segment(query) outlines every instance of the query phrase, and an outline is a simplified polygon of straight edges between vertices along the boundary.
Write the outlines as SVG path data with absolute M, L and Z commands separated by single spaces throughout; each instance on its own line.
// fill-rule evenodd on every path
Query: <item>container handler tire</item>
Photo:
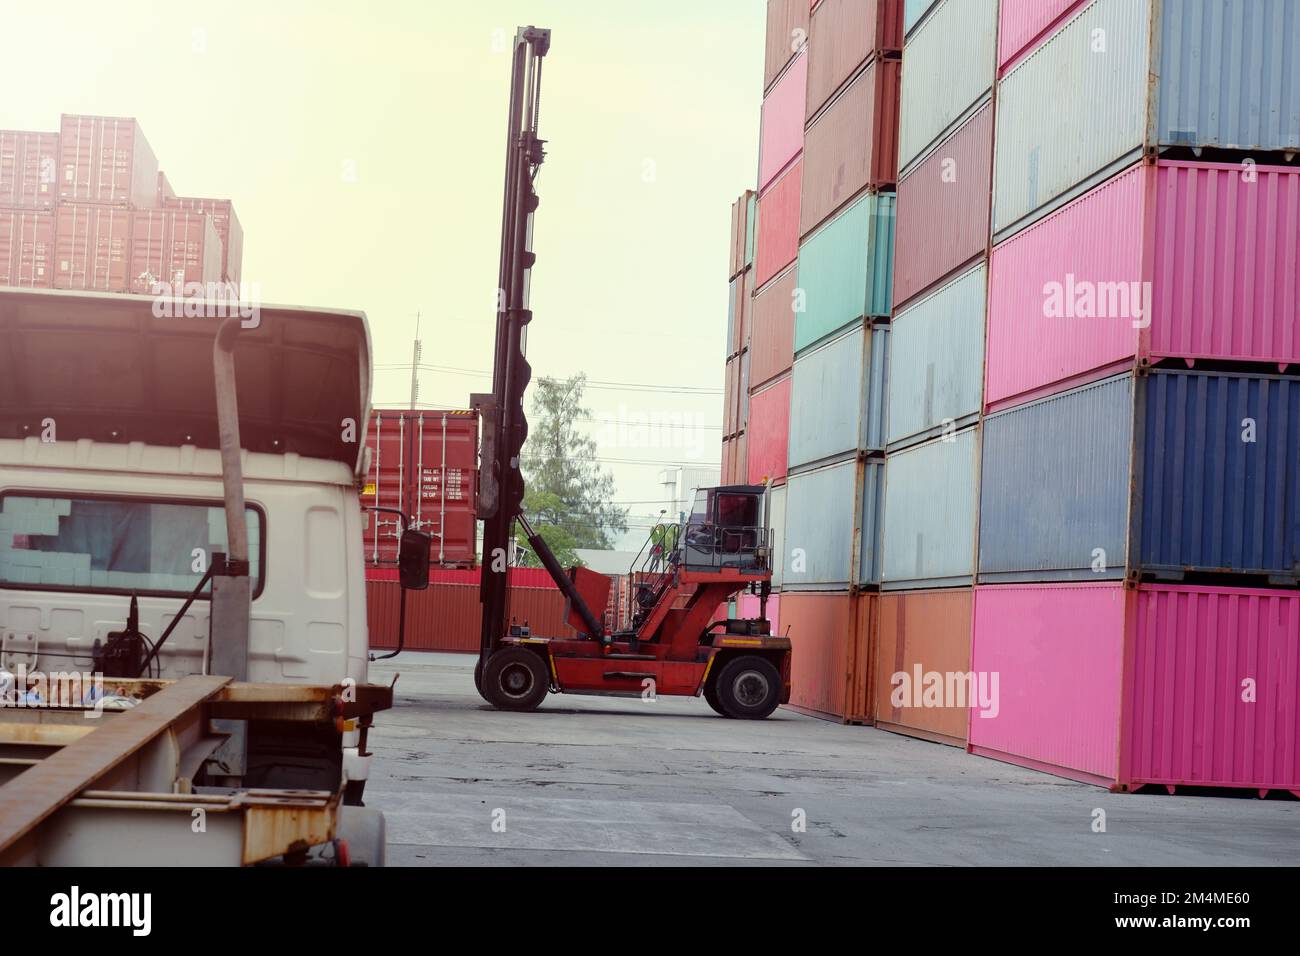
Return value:
M 769 661 L 756 655 L 743 655 L 728 661 L 717 676 L 716 693 L 721 707 L 728 716 L 739 719 L 763 719 L 769 716 L 779 704 L 782 691 L 782 682 L 779 670 Z
M 718 714 L 724 717 L 730 716 L 723 708 L 717 696 L 717 685 L 716 676 L 711 676 L 703 690 L 703 697 L 711 708 Z
M 538 653 L 522 647 L 500 649 L 489 658 L 482 676 L 482 694 L 487 701 L 498 709 L 513 711 L 529 711 L 537 708 L 549 691 L 549 675 L 544 661 Z
M 482 681 L 483 667 L 483 662 L 481 654 L 476 659 L 473 676 L 474 680 L 474 685 L 480 696 L 484 696 Z

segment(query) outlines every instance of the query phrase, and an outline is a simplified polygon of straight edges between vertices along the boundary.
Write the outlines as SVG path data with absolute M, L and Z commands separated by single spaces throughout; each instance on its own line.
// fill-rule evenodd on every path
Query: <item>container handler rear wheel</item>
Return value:
M 763 719 L 770 715 L 779 704 L 782 691 L 781 674 L 771 662 L 762 657 L 754 655 L 743 655 L 731 659 L 722 668 L 716 679 L 716 692 L 720 705 L 727 716 L 739 719 Z
M 546 665 L 540 654 L 523 647 L 508 647 L 497 651 L 489 658 L 481 678 L 481 693 L 486 700 L 498 709 L 514 711 L 536 710 L 549 691 L 549 676 Z

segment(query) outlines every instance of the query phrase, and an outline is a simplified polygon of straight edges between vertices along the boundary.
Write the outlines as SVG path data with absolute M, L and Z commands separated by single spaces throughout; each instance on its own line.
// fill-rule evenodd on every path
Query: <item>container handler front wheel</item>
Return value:
M 782 679 L 779 671 L 768 659 L 755 655 L 742 655 L 729 659 L 713 679 L 712 695 L 717 702 L 710 698 L 709 688 L 704 689 L 706 699 L 714 709 L 725 716 L 740 719 L 765 719 L 779 706 L 782 689 Z
M 527 711 L 536 709 L 549 692 L 549 674 L 545 662 L 540 654 L 524 647 L 508 647 L 497 650 L 490 656 L 479 680 L 481 695 L 491 704 L 500 710 Z

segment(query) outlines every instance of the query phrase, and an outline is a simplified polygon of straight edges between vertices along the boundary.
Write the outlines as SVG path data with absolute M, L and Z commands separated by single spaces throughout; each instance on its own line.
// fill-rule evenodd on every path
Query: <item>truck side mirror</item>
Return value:
M 399 579 L 401 588 L 405 590 L 423 590 L 428 588 L 432 538 L 429 534 L 421 531 L 408 529 L 401 534 L 399 549 Z

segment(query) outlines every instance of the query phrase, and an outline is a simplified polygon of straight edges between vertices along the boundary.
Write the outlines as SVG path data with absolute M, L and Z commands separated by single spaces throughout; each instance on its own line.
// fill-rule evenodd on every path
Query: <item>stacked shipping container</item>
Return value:
M 969 746 L 973 752 L 1116 788 L 1202 786 L 1300 790 L 1300 724 L 1296 704 L 1300 630 L 1300 377 L 1288 374 L 1300 360 L 1300 171 L 1292 161 L 1300 140 L 1300 80 L 1284 52 L 1300 44 L 1300 20 L 1286 0 L 1050 3 L 1002 2 L 988 281 L 977 585 L 973 607 L 972 669 L 1000 676 L 1000 705 L 969 717 Z
M 63 115 L 58 133 L 0 130 L 0 285 L 149 294 L 157 284 L 240 282 L 243 234 L 230 201 L 176 197 L 137 121 L 129 118 Z

